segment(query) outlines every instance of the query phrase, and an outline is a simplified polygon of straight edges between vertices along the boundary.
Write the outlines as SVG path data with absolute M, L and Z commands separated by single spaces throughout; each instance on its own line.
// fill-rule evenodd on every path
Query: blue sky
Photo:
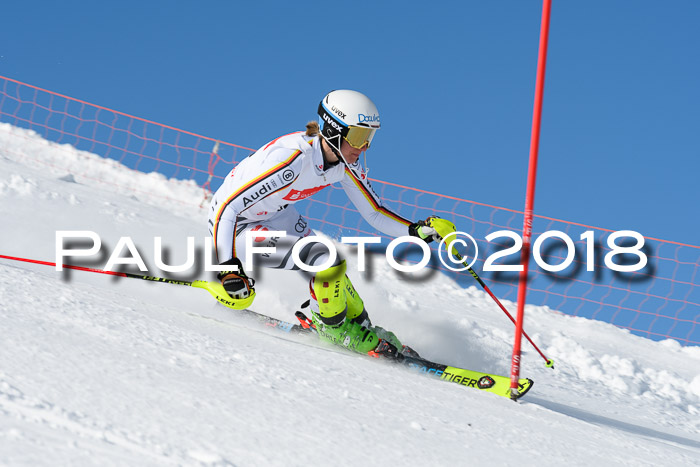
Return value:
M 523 210 L 542 1 L 371 2 L 138 2 L 126 0 L 113 5 L 100 2 L 10 2 L 0 18 L 0 74 L 44 88 L 144 118 L 249 147 L 257 147 L 282 134 L 302 129 L 305 122 L 316 117 L 317 102 L 331 89 L 348 88 L 364 92 L 377 103 L 383 124 L 368 155 L 371 177 L 480 202 Z M 700 1 L 609 1 L 553 2 L 535 213 L 615 230 L 633 229 L 647 236 L 699 245 L 700 163 Z

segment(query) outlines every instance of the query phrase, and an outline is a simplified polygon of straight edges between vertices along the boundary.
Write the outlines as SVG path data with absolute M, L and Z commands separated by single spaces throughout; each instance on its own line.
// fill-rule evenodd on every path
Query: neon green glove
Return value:
M 434 240 L 438 242 L 443 238 L 456 231 L 456 228 L 452 222 L 435 216 L 430 216 L 424 221 L 419 221 L 409 226 L 409 234 L 420 238 L 428 243 Z
M 428 226 L 434 230 L 441 239 L 445 238 L 449 235 L 456 232 L 456 228 L 454 224 L 447 220 L 434 216 L 427 218 Z

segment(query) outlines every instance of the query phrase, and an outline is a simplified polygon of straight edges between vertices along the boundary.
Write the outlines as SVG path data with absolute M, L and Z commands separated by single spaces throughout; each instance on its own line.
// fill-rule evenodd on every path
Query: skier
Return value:
M 295 243 L 312 234 L 307 222 L 292 205 L 338 181 L 362 216 L 377 230 L 394 237 L 412 235 L 429 242 L 437 238 L 437 231 L 454 230 L 454 225 L 443 219 L 431 216 L 426 221 L 410 222 L 388 209 L 373 191 L 367 178 L 366 171 L 359 162 L 359 156 L 369 149 L 376 131 L 380 128 L 380 116 L 374 103 L 362 93 L 349 90 L 335 90 L 324 96 L 318 107 L 319 123 L 311 122 L 306 125 L 306 130 L 279 137 L 240 162 L 229 174 L 213 196 L 209 218 L 209 226 L 220 264 L 235 266 L 234 270 L 220 273 L 219 277 L 225 290 L 235 301 L 250 298 L 255 281 L 246 275 L 239 257 L 245 257 L 246 233 L 273 230 L 287 232 L 285 237 L 256 237 L 257 246 L 274 246 L 276 251 L 260 259 L 263 266 L 291 270 L 299 270 L 290 257 Z M 346 262 L 338 258 L 332 266 L 315 274 L 310 281 L 310 308 L 313 322 L 320 338 L 360 353 L 394 358 L 401 352 L 412 353 L 393 333 L 372 325 L 362 299 L 346 274 Z M 329 250 L 322 243 L 310 243 L 300 250 L 299 258 L 308 266 L 324 264 L 329 258 Z

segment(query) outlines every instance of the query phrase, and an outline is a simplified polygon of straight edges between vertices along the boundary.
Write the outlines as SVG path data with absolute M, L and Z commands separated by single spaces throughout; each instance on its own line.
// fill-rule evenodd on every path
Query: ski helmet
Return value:
M 320 118 L 321 134 L 326 141 L 336 152 L 340 152 L 341 143 L 343 138 L 352 146 L 357 149 L 369 148 L 375 133 L 380 127 L 380 118 L 375 104 L 366 96 L 360 92 L 349 90 L 334 90 L 327 94 L 319 104 L 318 113 Z

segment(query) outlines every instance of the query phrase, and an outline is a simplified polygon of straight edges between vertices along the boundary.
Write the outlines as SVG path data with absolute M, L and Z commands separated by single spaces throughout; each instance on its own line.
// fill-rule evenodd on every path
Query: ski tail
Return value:
M 287 333 L 294 334 L 306 334 L 314 332 L 315 330 L 306 325 L 302 321 L 302 323 L 297 324 L 274 318 L 270 316 L 247 309 L 235 310 L 240 313 L 239 315 L 256 321 L 267 327 Z

